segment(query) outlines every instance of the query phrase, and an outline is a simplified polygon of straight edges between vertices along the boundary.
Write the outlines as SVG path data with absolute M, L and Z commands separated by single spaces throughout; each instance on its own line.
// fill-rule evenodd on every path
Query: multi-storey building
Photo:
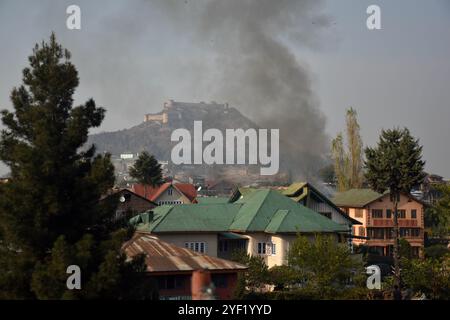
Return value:
M 388 192 L 381 194 L 368 189 L 352 189 L 345 192 L 337 193 L 333 199 L 333 202 L 348 214 L 352 218 L 360 221 L 362 225 L 353 227 L 353 232 L 357 237 L 353 239 L 353 245 L 364 245 L 383 256 L 392 256 L 394 241 L 393 203 Z M 400 237 L 405 239 L 410 243 L 413 255 L 419 256 L 423 256 L 424 236 L 424 203 L 409 194 L 401 194 L 398 205 L 398 221 Z

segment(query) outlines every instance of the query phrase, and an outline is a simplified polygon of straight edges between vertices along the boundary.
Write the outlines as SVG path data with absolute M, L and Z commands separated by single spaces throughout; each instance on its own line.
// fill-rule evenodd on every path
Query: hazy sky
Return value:
M 422 142 L 428 171 L 450 178 L 450 128 L 448 124 L 450 117 L 450 0 L 402 0 L 392 1 L 370 0 L 329 0 L 314 9 L 314 15 L 304 17 L 299 13 L 298 28 L 311 35 L 297 39 L 288 33 L 279 35 L 311 78 L 311 88 L 318 102 L 318 107 L 326 118 L 326 131 L 331 137 L 343 129 L 345 109 L 352 105 L 358 112 L 364 143 L 369 146 L 376 142 L 381 129 L 404 125 Z M 221 100 L 206 88 L 218 77 L 211 70 L 221 39 L 194 39 L 195 12 L 203 2 L 191 0 L 161 1 L 68 1 L 52 0 L 40 1 L 0 0 L 0 108 L 11 108 L 9 96 L 11 88 L 21 83 L 21 71 L 27 64 L 27 57 L 36 42 L 48 38 L 52 30 L 56 32 L 58 40 L 72 52 L 72 60 L 79 70 L 80 85 L 76 93 L 76 103 L 82 103 L 90 96 L 107 109 L 107 116 L 99 131 L 117 130 L 132 126 L 142 121 L 144 113 L 159 111 L 164 100 L 199 101 Z M 366 27 L 366 7 L 374 3 L 381 7 L 382 30 L 369 31 Z M 71 4 L 79 4 L 82 14 L 82 30 L 68 30 L 66 26 L 66 7 Z M 324 24 L 321 14 L 327 18 Z M 6 168 L 0 168 L 2 174 Z

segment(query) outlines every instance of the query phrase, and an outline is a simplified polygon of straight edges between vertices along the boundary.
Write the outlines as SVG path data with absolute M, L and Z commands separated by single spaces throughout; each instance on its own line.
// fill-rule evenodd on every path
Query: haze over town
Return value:
M 382 11 L 382 30 L 369 31 L 366 27 L 366 8 L 374 1 L 341 1 L 305 1 L 305 6 L 294 6 L 287 0 L 285 9 L 292 7 L 303 11 L 292 20 L 280 22 L 287 12 L 273 13 L 268 9 L 254 16 L 256 22 L 261 18 L 269 26 L 261 31 L 260 36 L 270 36 L 267 44 L 283 44 L 272 48 L 276 50 L 287 48 L 286 59 L 292 54 L 299 69 L 295 79 L 302 83 L 301 97 L 309 119 L 315 119 L 308 132 L 320 132 L 321 149 L 316 152 L 326 152 L 328 138 L 344 128 L 345 109 L 352 105 L 358 112 L 364 142 L 367 146 L 375 143 L 381 129 L 405 125 L 423 144 L 427 170 L 450 178 L 450 169 L 446 160 L 450 156 L 448 120 L 450 116 L 450 92 L 447 87 L 450 82 L 450 18 L 450 5 L 445 0 L 423 1 L 376 1 Z M 119 130 L 140 123 L 144 114 L 159 111 L 165 100 L 228 102 L 251 118 L 259 116 L 255 104 L 265 103 L 263 97 L 248 99 L 253 92 L 263 92 L 264 84 L 257 83 L 235 96 L 229 93 L 241 86 L 249 73 L 237 74 L 236 83 L 227 87 L 222 84 L 231 77 L 218 66 L 226 62 L 230 73 L 246 61 L 224 61 L 223 52 L 234 49 L 240 42 L 221 38 L 225 30 L 218 24 L 209 34 L 202 31 L 203 26 L 192 21 L 203 14 L 200 2 L 182 1 L 137 1 L 132 4 L 121 1 L 96 2 L 76 1 L 82 10 L 82 31 L 67 31 L 65 8 L 73 2 L 65 1 L 5 1 L 0 3 L 2 58 L 0 62 L 0 108 L 11 108 L 9 95 L 12 88 L 20 84 L 22 69 L 26 66 L 33 44 L 39 39 L 48 39 L 51 31 L 55 31 L 60 42 L 72 52 L 72 59 L 80 74 L 80 85 L 76 94 L 76 102 L 81 103 L 91 96 L 108 110 L 104 123 L 97 131 Z M 282 74 L 286 82 L 280 90 L 289 93 L 288 79 Z M 213 18 L 228 7 L 224 7 L 211 11 Z M 266 56 L 249 56 L 257 61 L 265 61 Z M 199 19 L 206 24 L 216 24 L 217 20 Z M 5 174 L 7 169 L 1 166 L 0 173 Z M 279 103 L 275 98 L 269 104 Z M 276 66 L 270 70 L 280 71 Z

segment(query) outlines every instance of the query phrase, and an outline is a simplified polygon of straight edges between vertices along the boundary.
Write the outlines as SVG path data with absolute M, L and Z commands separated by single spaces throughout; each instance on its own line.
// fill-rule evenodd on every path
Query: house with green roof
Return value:
M 282 194 L 304 206 L 328 218 L 337 223 L 347 226 L 349 230 L 352 230 L 352 226 L 361 224 L 359 221 L 350 217 L 327 197 L 310 183 L 308 182 L 295 182 L 285 189 L 276 189 Z M 234 202 L 241 198 L 259 189 L 243 187 L 245 188 L 237 188 L 230 198 L 230 202 Z
M 347 191 L 337 193 L 332 201 L 343 210 L 352 218 L 357 220 L 362 224 L 358 226 L 354 226 L 353 235 L 353 244 L 359 246 L 365 246 L 369 248 L 369 252 L 375 253 L 380 256 L 390 257 L 393 253 L 394 237 L 393 204 L 389 192 L 379 193 L 369 189 L 352 189 Z M 425 204 L 410 194 L 402 193 L 399 198 L 398 211 L 398 221 L 400 237 L 408 241 L 411 246 L 412 254 L 416 256 L 422 256 L 424 243 L 424 222 Z
M 344 235 L 349 233 L 348 226 L 339 224 L 292 200 L 277 191 L 269 189 L 258 189 L 243 196 L 233 202 L 185 204 L 173 206 L 161 206 L 133 218 L 129 221 L 136 226 L 139 231 L 150 233 L 164 241 L 199 252 L 224 259 L 230 258 L 233 251 L 239 249 L 245 249 L 249 254 L 262 256 L 269 267 L 286 263 L 286 256 L 290 243 L 295 240 L 297 234 L 303 234 L 313 238 L 316 233 L 324 233 L 332 235 L 339 241 L 344 241 Z

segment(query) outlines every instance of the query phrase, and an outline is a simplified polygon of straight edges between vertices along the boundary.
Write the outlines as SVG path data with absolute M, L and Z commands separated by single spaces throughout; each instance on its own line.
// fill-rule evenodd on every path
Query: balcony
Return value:
M 393 219 L 371 219 L 368 224 L 368 226 L 379 227 L 393 227 L 394 223 Z M 399 228 L 400 227 L 418 227 L 418 221 L 414 219 L 398 219 Z

